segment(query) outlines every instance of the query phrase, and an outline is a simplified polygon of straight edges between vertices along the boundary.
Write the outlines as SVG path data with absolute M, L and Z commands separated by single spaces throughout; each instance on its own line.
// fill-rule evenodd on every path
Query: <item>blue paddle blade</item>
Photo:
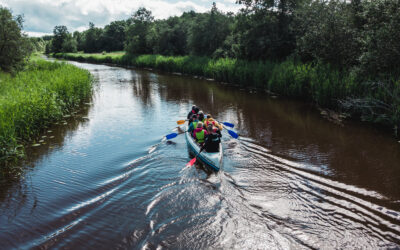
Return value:
M 173 133 L 166 135 L 166 139 L 169 140 L 173 138 L 177 137 L 178 134 L 176 133 Z
M 228 130 L 228 132 L 233 138 L 237 139 L 239 137 L 238 134 L 231 130 Z
M 234 124 L 227 122 L 223 122 L 224 125 L 229 127 L 234 128 Z

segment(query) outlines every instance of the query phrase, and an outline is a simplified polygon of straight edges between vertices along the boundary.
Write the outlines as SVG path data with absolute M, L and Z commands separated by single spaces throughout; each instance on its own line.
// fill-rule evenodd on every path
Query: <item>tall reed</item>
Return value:
M 91 92 L 91 76 L 87 71 L 65 63 L 49 62 L 42 60 L 33 60 L 25 70 L 14 76 L 2 73 L 0 75 L 0 162 L 4 162 L 13 157 L 23 154 L 23 143 L 34 138 L 46 127 L 51 123 L 62 118 L 67 113 L 78 106 L 82 100 L 88 96 Z

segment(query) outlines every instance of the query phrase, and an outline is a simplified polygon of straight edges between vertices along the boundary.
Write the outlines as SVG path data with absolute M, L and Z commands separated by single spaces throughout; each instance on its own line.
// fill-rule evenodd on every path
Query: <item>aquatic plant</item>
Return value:
M 55 121 L 61 119 L 66 114 L 77 107 L 91 92 L 91 77 L 87 70 L 80 69 L 70 64 L 55 62 L 48 62 L 42 59 L 36 59 L 29 63 L 25 70 L 13 76 L 9 74 L 0 73 L 0 162 L 4 163 L 9 160 L 23 155 L 23 145 L 27 142 L 33 139 L 45 128 Z

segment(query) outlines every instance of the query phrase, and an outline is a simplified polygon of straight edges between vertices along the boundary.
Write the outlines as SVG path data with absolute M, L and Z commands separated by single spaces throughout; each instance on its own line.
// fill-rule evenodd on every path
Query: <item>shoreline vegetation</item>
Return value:
M 329 1 L 315 0 L 283 1 L 251 0 L 241 0 L 236 2 L 241 8 L 237 13 L 225 12 L 217 8 L 214 2 L 209 11 L 201 13 L 190 11 L 163 19 L 156 19 L 150 10 L 143 8 L 136 9 L 129 18 L 111 22 L 103 27 L 96 27 L 94 23 L 89 23 L 88 30 L 69 32 L 65 25 L 55 25 L 51 39 L 46 45 L 46 54 L 54 54 L 67 59 L 98 63 L 111 63 L 124 66 L 133 66 L 206 77 L 247 87 L 265 89 L 280 95 L 316 103 L 320 108 L 332 110 L 352 119 L 364 121 L 393 131 L 397 138 L 400 134 L 400 44 L 400 2 L 396 0 L 333 0 Z M 115 53 L 107 55 L 106 51 L 126 51 L 126 55 Z M 79 51 L 86 53 L 100 53 L 91 55 L 75 53 Z
M 19 158 L 22 158 L 25 154 L 24 147 L 37 143 L 36 141 L 39 134 L 50 125 L 55 122 L 63 119 L 63 117 L 79 106 L 83 100 L 90 95 L 92 87 L 92 78 L 88 71 L 84 70 L 72 65 L 62 62 L 49 62 L 41 58 L 33 56 L 23 70 L 15 74 L 0 72 L 0 163 L 5 166 Z
M 261 61 L 253 62 L 237 59 L 224 58 L 214 59 L 210 57 L 190 56 L 178 56 L 146 55 L 132 56 L 119 51 L 109 53 L 60 53 L 52 54 L 55 58 L 93 63 L 107 63 L 122 66 L 132 66 L 140 68 L 151 68 L 171 73 L 181 73 L 186 75 L 199 76 L 213 79 L 219 82 L 226 82 L 232 84 L 237 84 L 242 87 L 261 89 L 271 93 L 287 97 L 313 102 L 319 107 L 341 113 L 340 118 L 351 117 L 388 128 L 392 128 L 396 137 L 399 136 L 400 106 L 400 80 L 393 81 L 389 88 L 385 85 L 370 81 L 361 81 L 353 74 L 344 71 L 340 71 L 328 65 L 320 63 L 305 63 L 291 59 L 280 62 Z

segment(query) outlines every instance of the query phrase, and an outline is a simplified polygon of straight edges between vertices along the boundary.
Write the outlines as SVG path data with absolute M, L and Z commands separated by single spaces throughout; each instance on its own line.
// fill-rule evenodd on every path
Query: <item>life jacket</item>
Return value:
M 211 118 L 209 119 L 205 122 L 207 128 L 211 123 L 214 127 L 216 125 L 215 121 Z
M 200 130 L 202 131 L 195 132 L 195 137 L 198 143 L 204 143 L 205 137 L 205 130 Z
M 197 127 L 198 121 L 197 122 L 193 121 L 192 124 L 193 122 L 193 126 L 194 130 L 193 128 L 194 131 Z

